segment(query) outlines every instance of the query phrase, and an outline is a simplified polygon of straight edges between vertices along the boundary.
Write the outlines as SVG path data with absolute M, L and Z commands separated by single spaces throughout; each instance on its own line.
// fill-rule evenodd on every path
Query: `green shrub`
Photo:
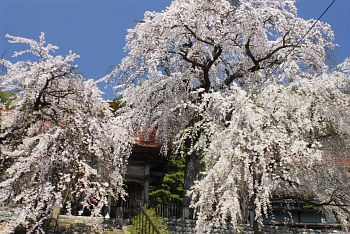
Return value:
M 333 125 L 335 124 L 329 121 L 323 121 L 322 124 L 323 129 L 321 130 L 323 130 L 323 134 L 326 136 L 331 136 L 336 134 L 337 133 L 337 129 L 335 125 Z
M 157 228 L 161 234 L 170 234 L 170 232 L 166 224 L 163 220 L 163 219 L 158 216 L 157 215 L 154 209 L 151 208 L 146 210 L 147 215 L 149 216 L 153 223 Z M 141 223 L 141 218 L 143 218 L 139 216 L 143 214 L 138 214 L 140 215 L 135 216 L 132 221 L 132 227 L 129 228 L 129 232 L 132 234 L 135 234 L 142 233 L 139 224 L 140 221 Z M 146 228 L 148 228 L 148 220 L 147 223 Z
M 316 210 L 317 208 L 317 206 L 312 204 L 306 204 L 301 207 L 304 209 L 309 209 Z
M 155 201 L 157 205 L 158 204 L 165 204 L 168 202 L 181 202 L 183 198 L 184 192 L 184 185 L 185 163 L 185 157 L 178 159 L 177 158 L 169 160 L 168 168 L 164 177 L 162 183 L 159 187 L 154 187 L 150 189 L 149 197 L 151 201 Z
M 4 104 L 6 107 L 10 107 L 9 106 L 11 102 L 12 97 L 13 99 L 13 93 L 11 92 L 0 91 L 0 103 Z

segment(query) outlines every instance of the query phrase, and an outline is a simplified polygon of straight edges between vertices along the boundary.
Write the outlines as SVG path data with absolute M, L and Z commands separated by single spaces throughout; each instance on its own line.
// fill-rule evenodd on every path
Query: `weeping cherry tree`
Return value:
M 308 189 L 300 177 L 321 160 L 323 155 L 319 138 L 327 134 L 326 127 L 330 124 L 338 129 L 344 128 L 344 122 L 349 116 L 341 113 L 348 109 L 349 99 L 337 85 L 345 76 L 329 73 L 326 60 L 333 47 L 333 33 L 328 24 L 299 18 L 294 0 L 230 0 L 175 0 L 163 12 L 146 12 L 143 20 L 139 21 L 136 26 L 128 31 L 126 43 L 127 55 L 107 78 L 115 82 L 129 110 L 126 114 L 136 129 L 152 132 L 157 131 L 157 138 L 165 150 L 177 150 L 186 157 L 186 170 L 185 189 L 191 192 L 184 201 L 185 205 L 192 204 L 198 214 L 197 233 L 209 233 L 212 226 L 230 223 L 236 228 L 247 220 L 248 211 L 254 211 L 254 229 L 256 233 L 261 231 L 263 216 L 267 214 L 274 192 L 281 188 L 287 191 L 291 188 Z M 349 219 L 340 210 L 344 226 Z M 322 204 L 321 194 L 314 197 Z
M 101 208 L 107 204 L 107 197 L 112 196 L 118 198 L 124 196 L 123 177 L 126 171 L 126 162 L 130 153 L 132 141 L 128 121 L 120 117 L 114 117 L 107 103 L 101 98 L 101 94 L 93 80 L 86 80 L 79 74 L 75 72 L 74 60 L 78 58 L 77 54 L 70 52 L 66 56 L 52 55 L 59 47 L 45 43 L 45 34 L 41 33 L 39 41 L 20 37 L 7 36 L 10 43 L 22 43 L 28 46 L 27 50 L 15 53 L 14 58 L 28 53 L 32 60 L 19 61 L 15 63 L 2 59 L 1 63 L 6 67 L 6 72 L 0 78 L 1 87 L 14 91 L 13 99 L 8 109 L 1 113 L 1 162 L 5 163 L 5 177 L 0 183 L 0 198 L 1 206 L 12 213 L 8 228 L 9 233 L 20 224 L 30 232 L 45 232 L 42 228 L 44 222 L 52 211 L 54 206 L 58 206 L 70 215 L 72 202 L 79 202 L 79 214 L 85 209 L 90 210 L 91 214 L 96 216 L 100 215 Z

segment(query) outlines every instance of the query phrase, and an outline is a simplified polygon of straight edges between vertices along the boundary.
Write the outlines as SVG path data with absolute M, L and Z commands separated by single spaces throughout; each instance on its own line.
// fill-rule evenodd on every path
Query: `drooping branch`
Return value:
M 276 197 L 272 199 L 272 201 L 277 200 L 281 200 L 281 199 L 285 200 L 289 199 L 294 200 L 296 200 L 307 203 L 316 207 L 330 206 L 337 207 L 350 207 L 350 204 L 340 204 L 333 201 L 319 202 L 313 201 L 312 199 L 304 198 L 301 196 L 285 196 L 281 197 Z
M 47 79 L 44 86 L 43 87 L 40 91 L 34 103 L 33 109 L 35 110 L 39 110 L 40 107 L 50 105 L 50 103 L 46 102 L 46 98 L 45 96 L 48 92 L 49 85 L 51 84 L 54 79 L 66 76 L 72 73 L 72 71 L 67 71 L 60 74 L 55 75 L 51 72 L 50 71 L 51 78 Z M 62 97 L 62 94 L 61 95 Z
M 34 103 L 33 109 L 35 110 L 39 110 L 40 106 L 49 104 L 45 102 L 45 94 L 49 85 L 49 84 L 52 79 L 52 78 L 49 79 L 47 79 L 45 84 L 44 86 L 39 93 Z
M 238 72 L 231 74 L 227 73 L 228 75 L 226 79 L 225 79 L 223 83 L 227 86 L 229 86 L 233 81 L 243 77 L 244 75 L 244 74 L 240 72 Z
M 283 44 L 280 46 L 276 48 L 270 52 L 265 56 L 257 60 L 258 63 L 260 63 L 271 58 L 271 57 L 279 51 L 283 49 L 290 48 L 290 47 L 294 47 L 296 45 L 291 44 L 287 44 L 286 36 L 288 35 L 290 31 L 288 31 L 283 37 Z
M 215 60 L 216 62 L 222 53 L 222 47 L 219 45 L 215 45 L 214 48 L 214 50 L 212 54 L 213 58 L 208 61 L 206 65 L 206 66 L 209 70 L 215 62 Z
M 181 50 L 181 52 L 176 54 L 180 55 L 180 56 L 187 62 L 191 63 L 194 69 L 196 67 L 204 68 L 205 66 L 205 65 L 201 63 L 194 59 L 189 58 L 188 56 L 188 52 L 184 50 Z
M 260 65 L 258 60 L 256 60 L 256 59 L 252 52 L 250 48 L 251 47 L 250 42 L 251 42 L 251 38 L 249 38 L 246 43 L 244 47 L 245 49 L 246 55 L 251 59 L 254 64 L 255 65 L 251 68 L 249 70 L 253 72 L 258 70 L 260 69 Z
M 247 72 L 255 72 L 264 69 L 268 67 L 272 67 L 273 65 L 280 64 L 282 60 L 276 59 L 271 60 L 276 53 L 283 49 L 290 48 L 295 46 L 294 44 L 290 44 L 287 42 L 291 41 L 286 37 L 289 35 L 290 31 L 287 31 L 283 37 L 282 42 L 282 44 L 266 54 L 266 55 L 260 58 L 254 55 L 251 49 L 251 39 L 250 37 L 244 45 L 245 54 L 247 55 L 254 65 L 252 67 L 248 68 Z M 226 70 L 227 77 L 224 81 L 224 85 L 228 86 L 235 80 L 243 77 L 245 72 L 242 72 L 242 71 L 231 74 Z M 242 45 L 241 47 L 237 41 L 238 34 L 234 40 L 233 38 L 234 43 L 241 48 L 243 48 L 243 47 Z M 262 66 L 263 62 L 268 62 L 267 66 Z
M 184 25 L 184 26 L 190 33 L 195 39 L 206 44 L 213 46 L 215 46 L 215 45 L 213 41 L 214 40 L 209 39 L 210 41 L 204 39 L 198 36 L 188 25 Z
M 181 56 L 185 61 L 191 63 L 193 68 L 199 67 L 202 70 L 203 74 L 203 78 L 202 82 L 201 87 L 205 89 L 205 93 L 209 91 L 211 87 L 210 77 L 209 76 L 209 72 L 214 63 L 218 60 L 223 51 L 221 46 L 219 45 L 215 45 L 212 54 L 212 58 L 208 59 L 204 64 L 197 61 L 197 60 L 189 58 L 188 55 L 188 50 L 183 49 L 179 50 L 182 52 L 176 54 Z M 188 43 L 187 45 L 186 43 L 186 47 L 192 47 L 193 44 Z

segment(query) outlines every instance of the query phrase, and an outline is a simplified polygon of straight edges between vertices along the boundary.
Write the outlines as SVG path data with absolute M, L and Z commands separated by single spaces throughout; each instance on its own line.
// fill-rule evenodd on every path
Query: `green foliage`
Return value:
M 301 207 L 304 209 L 309 209 L 316 210 L 317 208 L 317 206 L 313 204 L 306 204 Z
M 109 106 L 111 107 L 113 113 L 116 114 L 117 111 L 123 107 L 125 107 L 125 105 L 120 99 L 116 99 L 114 100 L 109 102 Z
M 181 202 L 184 194 L 184 179 L 185 165 L 185 161 L 184 157 L 179 159 L 174 159 L 170 160 L 168 165 L 168 169 L 163 179 L 161 186 L 156 188 L 152 188 L 149 195 L 151 200 L 155 200 L 156 204 L 163 204 L 169 201 L 177 202 Z
M 11 92 L 0 91 L 0 103 L 4 104 L 8 108 L 11 102 L 11 99 L 13 95 L 13 93 Z M 9 166 L 7 164 L 12 161 L 7 159 L 8 160 L 3 161 L 1 166 L 0 164 L 0 182 L 6 179 L 5 169 Z M 1 156 L 1 152 L 0 150 L 0 154 Z M 1 112 L 0 114 L 1 116 Z
M 170 234 L 170 232 L 166 224 L 163 220 L 163 219 L 158 216 L 157 215 L 154 209 L 151 208 L 146 210 L 146 213 L 152 221 L 153 223 L 157 228 L 161 234 Z M 140 222 L 142 222 L 141 219 L 143 217 L 139 216 L 142 214 L 138 214 L 140 215 L 134 217 L 132 221 L 132 224 L 133 226 L 129 228 L 129 232 L 132 234 L 142 233 Z M 148 223 L 146 224 L 147 228 L 148 228 Z
M 337 130 L 334 124 L 328 121 L 326 122 L 324 122 L 324 128 L 323 130 L 326 135 L 335 135 L 337 132 Z
M 10 105 L 12 96 L 13 96 L 13 93 L 11 92 L 0 91 L 0 103 L 4 104 L 7 108 Z

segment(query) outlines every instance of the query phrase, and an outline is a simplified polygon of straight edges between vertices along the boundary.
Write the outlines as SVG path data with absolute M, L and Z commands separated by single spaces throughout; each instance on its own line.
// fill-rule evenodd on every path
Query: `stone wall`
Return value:
M 123 234 L 122 227 L 122 220 L 112 219 L 99 218 L 95 217 L 77 216 L 73 216 L 59 215 L 57 225 L 56 224 L 56 220 L 52 219 L 48 227 L 47 233 L 77 234 L 83 233 L 100 234 Z
M 181 234 L 191 234 L 195 233 L 196 220 L 178 219 L 173 219 L 163 218 L 163 219 L 166 223 L 167 224 L 169 229 L 172 233 Z M 231 230 L 226 227 L 220 227 L 213 229 L 212 234 L 227 234 L 234 233 L 232 229 Z
M 287 234 L 315 234 L 338 233 L 345 233 L 340 231 L 332 229 L 330 230 L 318 230 L 314 229 L 294 228 L 289 227 L 285 226 L 268 226 L 264 228 L 264 233 L 269 234 L 282 234 L 280 233 Z M 196 220 L 173 219 L 163 218 L 172 233 L 181 234 L 191 234 L 195 233 Z M 236 233 L 253 234 L 252 228 L 248 226 L 242 226 L 240 231 L 236 231 L 236 232 L 231 229 L 227 227 L 220 227 L 213 229 L 212 234 L 232 234 Z

